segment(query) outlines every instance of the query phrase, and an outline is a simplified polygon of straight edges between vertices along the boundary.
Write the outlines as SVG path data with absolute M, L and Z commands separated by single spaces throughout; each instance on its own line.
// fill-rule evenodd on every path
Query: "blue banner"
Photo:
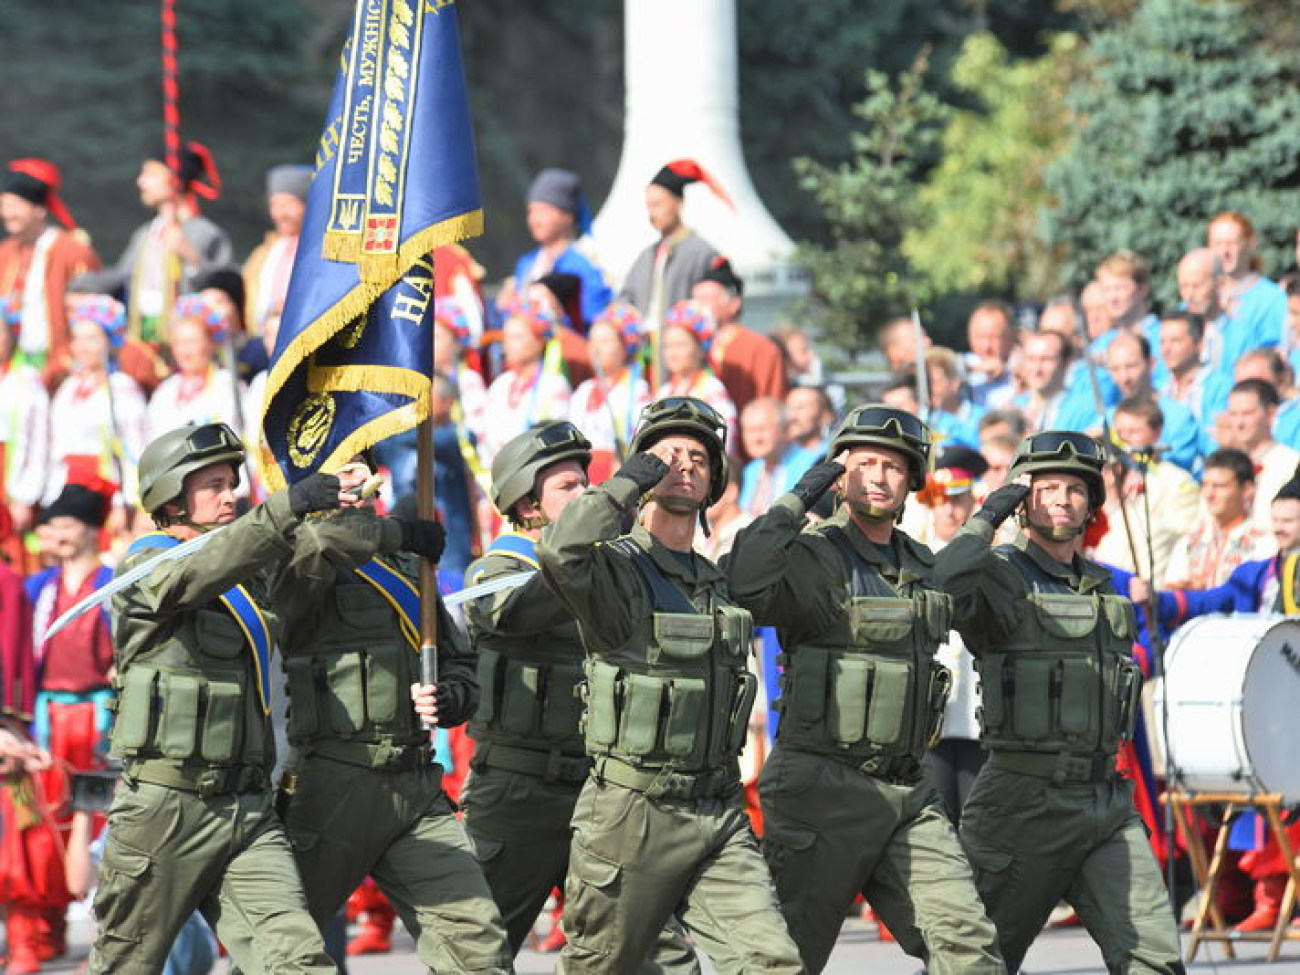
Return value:
M 268 378 L 263 420 L 268 455 L 261 458 L 267 484 L 276 489 L 321 469 L 335 469 L 373 443 L 412 427 L 428 416 L 432 367 L 433 249 L 481 233 L 483 220 L 454 0 L 359 0 L 318 152 L 317 166 Z

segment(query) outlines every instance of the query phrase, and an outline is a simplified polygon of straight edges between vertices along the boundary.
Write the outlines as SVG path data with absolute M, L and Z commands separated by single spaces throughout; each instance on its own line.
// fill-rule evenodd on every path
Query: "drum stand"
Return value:
M 1276 961 L 1283 941 L 1300 940 L 1300 929 L 1290 930 L 1290 922 L 1300 884 L 1300 870 L 1281 820 L 1282 797 L 1275 794 L 1246 795 L 1205 793 L 1193 795 L 1179 790 L 1171 790 L 1167 796 L 1184 839 L 1200 891 L 1200 904 L 1193 924 L 1186 962 L 1193 962 L 1203 940 L 1223 943 L 1229 960 L 1235 958 L 1234 943 L 1265 940 L 1270 944 L 1266 962 Z M 1273 932 L 1233 933 L 1222 916 L 1215 899 L 1218 880 L 1224 864 L 1232 818 L 1236 812 L 1252 809 L 1263 817 L 1288 866 L 1288 881 L 1277 922 Z M 1195 806 L 1223 805 L 1223 812 L 1216 834 L 1212 853 L 1208 858 L 1195 822 Z

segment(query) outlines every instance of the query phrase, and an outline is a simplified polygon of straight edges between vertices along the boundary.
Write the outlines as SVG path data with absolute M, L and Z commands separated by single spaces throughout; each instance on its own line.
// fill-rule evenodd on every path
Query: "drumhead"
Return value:
M 1300 764 L 1290 758 L 1288 728 L 1300 702 L 1300 620 L 1262 614 L 1216 615 L 1193 619 L 1176 633 L 1167 651 L 1165 686 L 1156 690 L 1156 735 L 1163 742 L 1162 720 L 1167 723 L 1169 756 L 1183 787 L 1193 793 L 1223 792 L 1234 794 L 1277 792 L 1289 803 L 1300 803 Z
M 1246 751 L 1256 776 L 1269 792 L 1281 793 L 1287 805 L 1300 804 L 1300 764 L 1293 749 L 1297 715 L 1300 710 L 1300 620 L 1288 619 L 1276 623 L 1268 630 L 1250 658 L 1245 677 L 1241 722 Z

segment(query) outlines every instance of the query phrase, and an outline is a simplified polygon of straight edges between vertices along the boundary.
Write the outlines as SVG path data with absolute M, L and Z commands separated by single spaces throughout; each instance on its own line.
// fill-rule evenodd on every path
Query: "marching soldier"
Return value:
M 119 573 L 155 558 L 157 566 L 134 586 L 112 597 L 118 707 L 112 747 L 123 760 L 122 780 L 111 809 L 95 907 L 99 930 L 89 961 L 91 973 L 160 973 L 177 933 L 194 909 L 202 912 L 242 969 L 278 973 L 335 973 L 309 912 L 293 858 L 266 785 L 272 747 L 263 679 L 279 624 L 267 607 L 265 571 L 292 551 L 291 536 L 305 514 L 340 506 L 339 479 L 321 474 L 310 476 L 235 521 L 235 492 L 245 455 L 239 437 L 222 423 L 170 430 L 147 447 L 138 462 L 141 500 L 161 531 L 140 537 L 129 549 Z M 229 526 L 207 543 L 198 557 L 165 560 L 165 549 L 221 526 Z
M 540 562 L 547 581 L 578 621 L 586 650 L 583 735 L 594 766 L 574 811 L 564 927 L 568 940 L 556 971 L 570 974 L 634 971 L 674 912 L 708 944 L 723 943 L 744 972 L 797 973 L 804 971 L 780 914 L 769 876 L 743 809 L 736 757 L 744 740 L 757 682 L 745 667 L 753 629 L 750 614 L 731 603 L 721 571 L 691 549 L 698 516 L 721 495 L 725 481 L 725 422 L 707 403 L 675 396 L 644 409 L 629 459 L 611 480 L 573 500 L 539 542 Z M 624 531 L 640 506 L 639 523 Z
M 468 603 L 467 624 L 478 658 L 481 701 L 469 729 L 476 742 L 471 774 L 462 797 L 466 825 L 507 926 L 512 953 L 517 954 L 552 889 L 563 884 L 569 861 L 570 822 L 590 765 L 579 728 L 583 650 L 576 620 L 537 574 L 518 587 Z M 544 528 L 587 488 L 592 445 L 571 422 L 558 421 L 531 429 L 504 445 L 492 465 L 492 501 L 515 528 L 496 539 L 485 556 L 469 567 L 470 584 L 537 568 L 537 544 Z M 678 938 L 664 942 L 656 964 L 647 963 L 645 971 L 699 971 L 693 950 Z
M 956 626 L 976 658 L 983 690 L 981 740 L 990 753 L 964 808 L 960 834 L 1010 970 L 1015 972 L 1055 906 L 1063 899 L 1072 906 L 1099 945 L 1110 972 L 1183 973 L 1178 935 L 1170 904 L 1134 802 L 1132 784 L 1116 774 L 1115 759 L 1120 744 L 1131 734 L 1141 687 L 1141 672 L 1129 657 L 1137 629 L 1131 602 L 1114 593 L 1109 572 L 1078 555 L 1081 535 L 1105 499 L 1102 446 L 1093 438 L 1070 431 L 1043 431 L 1024 440 L 1012 461 L 1007 484 L 993 492 L 967 525 L 937 557 L 936 580 L 954 597 Z M 1019 510 L 1022 532 L 1013 544 L 990 547 L 996 528 Z
M 343 490 L 355 493 L 334 516 L 307 521 L 297 529 L 293 555 L 276 579 L 272 598 L 285 623 L 284 659 L 290 703 L 287 733 L 294 752 L 283 786 L 284 820 L 313 916 L 323 927 L 368 874 L 393 904 L 416 941 L 417 954 L 433 973 L 504 973 L 511 970 L 503 925 L 470 844 L 441 785 L 443 768 L 431 759 L 428 736 L 416 708 L 445 728 L 465 722 L 475 707 L 478 689 L 469 647 L 439 601 L 437 685 L 419 685 L 419 555 L 437 562 L 446 534 L 436 521 L 381 519 L 358 494 L 372 471 L 358 458 L 338 472 Z
M 933 787 L 922 780 L 920 761 L 940 726 L 951 678 L 934 654 L 950 629 L 951 599 L 933 587 L 933 553 L 895 527 L 909 494 L 924 485 L 931 445 L 930 430 L 910 412 L 869 404 L 851 412 L 831 442 L 831 460 L 817 464 L 765 514 L 740 533 L 725 566 L 732 596 L 762 624 L 775 625 L 785 654 L 779 737 L 760 779 L 764 824 L 763 845 L 790 931 L 810 973 L 825 968 L 845 914 L 861 892 L 909 953 L 925 960 L 930 973 L 1004 973 L 995 932 L 985 913 L 957 837 Z M 844 503 L 833 517 L 804 532 L 805 513 L 836 483 Z

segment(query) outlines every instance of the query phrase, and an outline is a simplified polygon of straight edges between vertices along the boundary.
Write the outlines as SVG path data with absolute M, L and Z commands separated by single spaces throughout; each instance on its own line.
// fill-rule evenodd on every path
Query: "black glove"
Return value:
M 472 705 L 473 697 L 468 688 L 461 682 L 453 680 L 446 680 L 436 684 L 435 699 L 438 716 L 438 727 L 446 729 L 463 724 L 471 718 L 474 709 Z
M 825 494 L 834 483 L 845 471 L 844 465 L 831 460 L 821 459 L 806 471 L 790 492 L 798 498 L 806 510 L 810 510 Z
M 438 521 L 420 519 L 412 520 L 395 519 L 401 528 L 402 540 L 401 549 L 420 555 L 435 563 L 439 561 L 446 545 L 446 531 Z
M 636 484 L 642 495 L 658 484 L 669 471 L 669 466 L 659 457 L 646 451 L 631 455 L 614 475 L 629 479 Z
M 301 517 L 309 513 L 336 509 L 340 507 L 340 482 L 338 476 L 318 472 L 310 475 L 292 485 L 288 490 L 290 507 L 294 515 Z
M 1002 525 L 1007 519 L 1025 499 L 1030 490 L 1028 486 L 1015 483 L 1007 483 L 992 492 L 986 499 L 982 507 L 973 517 L 985 521 L 995 529 Z

